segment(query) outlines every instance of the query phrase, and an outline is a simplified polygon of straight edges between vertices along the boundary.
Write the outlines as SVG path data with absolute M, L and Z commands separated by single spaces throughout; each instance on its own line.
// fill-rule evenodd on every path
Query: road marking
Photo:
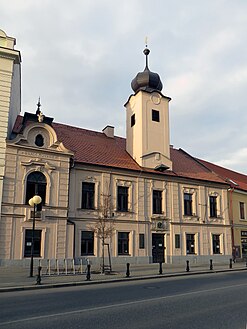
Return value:
M 71 311 L 59 313 L 37 316 L 10 321 L 0 323 L 0 326 L 4 326 L 9 324 L 13 324 L 23 322 L 39 320 L 50 318 L 63 316 L 76 314 L 81 313 L 96 311 L 105 310 L 107 309 L 133 305 L 138 304 L 149 302 L 151 302 L 168 299 L 179 297 L 183 297 L 191 295 L 200 294 L 207 292 L 213 292 L 226 289 L 235 288 L 246 286 L 247 286 L 247 282 L 246 284 L 233 285 L 229 286 L 216 288 L 212 289 L 189 292 L 180 294 L 172 295 L 165 296 L 139 300 L 135 301 L 131 301 L 122 303 L 109 305 L 94 307 L 90 308 Z

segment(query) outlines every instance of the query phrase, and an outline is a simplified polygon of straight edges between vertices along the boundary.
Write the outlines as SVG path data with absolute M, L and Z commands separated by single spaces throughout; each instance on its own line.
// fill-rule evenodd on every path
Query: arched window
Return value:
M 31 173 L 30 173 L 27 178 L 26 191 L 26 204 L 28 204 L 28 201 L 35 195 L 39 195 L 42 199 L 42 201 L 40 205 L 37 205 L 37 210 L 41 210 L 41 205 L 43 205 L 45 204 L 46 192 L 46 187 L 47 183 L 46 182 L 46 178 L 44 174 L 38 171 L 36 171 Z
M 35 139 L 35 144 L 40 147 L 44 146 L 44 139 L 42 135 L 40 134 L 38 134 Z

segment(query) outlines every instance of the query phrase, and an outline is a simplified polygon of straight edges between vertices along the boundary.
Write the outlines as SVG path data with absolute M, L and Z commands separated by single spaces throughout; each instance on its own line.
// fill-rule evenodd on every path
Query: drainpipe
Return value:
M 231 229 L 232 245 L 232 254 L 234 262 L 235 262 L 236 256 L 235 246 L 234 235 L 234 230 L 233 213 L 233 204 L 232 206 L 233 201 L 233 197 L 234 187 L 228 189 L 230 195 L 229 200 L 229 213 Z
M 67 223 L 71 224 L 72 226 L 73 224 L 73 260 L 75 257 L 75 233 L 76 229 L 75 231 L 76 226 L 75 228 L 76 224 L 74 222 L 69 219 L 67 219 Z

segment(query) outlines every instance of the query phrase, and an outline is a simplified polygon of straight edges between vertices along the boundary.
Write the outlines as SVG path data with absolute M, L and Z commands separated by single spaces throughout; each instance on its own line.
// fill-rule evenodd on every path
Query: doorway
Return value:
M 152 251 L 153 263 L 157 263 L 164 262 L 164 234 L 152 233 Z

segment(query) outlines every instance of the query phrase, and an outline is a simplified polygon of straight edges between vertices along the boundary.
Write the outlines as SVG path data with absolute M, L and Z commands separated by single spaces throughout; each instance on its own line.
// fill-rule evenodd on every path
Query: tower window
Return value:
M 135 124 L 135 115 L 134 113 L 131 117 L 131 126 L 132 128 Z
M 152 109 L 152 121 L 160 122 L 160 120 L 159 111 L 155 110 Z

